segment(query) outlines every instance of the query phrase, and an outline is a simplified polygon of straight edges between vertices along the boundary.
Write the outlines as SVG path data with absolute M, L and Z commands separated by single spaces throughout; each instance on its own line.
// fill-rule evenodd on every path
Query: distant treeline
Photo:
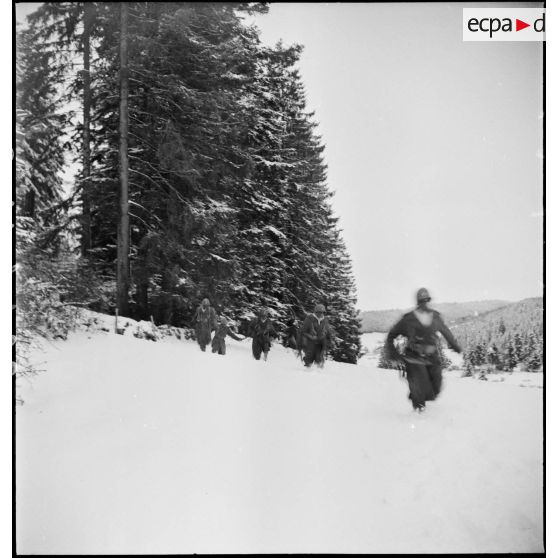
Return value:
M 459 303 L 447 303 L 433 304 L 432 307 L 442 313 L 444 319 L 448 325 L 477 316 L 495 309 L 505 307 L 511 303 L 499 300 L 488 300 L 486 301 L 479 301 Z M 361 322 L 361 330 L 363 333 L 376 332 L 387 332 L 394 325 L 401 315 L 410 310 L 391 309 L 393 310 L 369 311 L 365 311 L 360 314 Z

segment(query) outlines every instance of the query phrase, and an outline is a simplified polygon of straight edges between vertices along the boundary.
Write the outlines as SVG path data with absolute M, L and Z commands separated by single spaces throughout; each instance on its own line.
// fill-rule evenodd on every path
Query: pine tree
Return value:
M 495 343 L 492 343 L 487 353 L 487 362 L 491 365 L 497 369 L 501 369 L 501 358 L 497 347 Z
M 517 358 L 518 364 L 522 362 L 524 358 L 524 345 L 522 337 L 519 333 L 515 333 L 513 338 L 514 352 Z
M 463 361 L 465 369 L 464 377 L 471 377 L 473 374 L 474 365 L 473 362 L 474 359 L 472 351 L 468 350 L 465 350 L 463 354 Z
M 485 343 L 481 342 L 476 345 L 472 353 L 471 358 L 471 363 L 475 366 L 481 366 L 487 363 L 487 349 Z
M 64 148 L 61 140 L 66 122 L 64 116 L 59 112 L 60 100 L 56 87 L 58 75 L 51 67 L 52 57 L 48 50 L 34 44 L 35 35 L 31 29 L 18 33 L 16 45 L 17 49 L 16 72 L 17 85 L 16 140 L 16 207 L 20 226 L 31 227 L 35 232 L 35 240 L 41 248 L 54 247 L 59 240 L 59 228 L 55 222 L 63 220 L 62 187 L 61 173 L 64 162 Z
M 505 347 L 505 355 L 504 359 L 505 365 L 505 369 L 512 372 L 519 363 L 519 359 L 518 359 L 514 343 L 510 339 L 507 343 Z
M 91 185 L 90 181 L 91 173 L 91 147 L 90 143 L 91 93 L 91 33 L 93 25 L 94 11 L 93 3 L 84 1 L 82 42 L 83 54 L 83 133 L 82 138 L 83 144 L 82 148 L 83 156 L 82 189 L 82 225 L 81 246 L 82 254 L 85 258 L 91 248 L 91 219 L 90 196 Z
M 525 355 L 524 362 L 528 371 L 539 371 L 543 364 L 541 339 L 532 331 L 528 336 L 525 346 Z
M 129 188 L 128 179 L 129 170 L 128 165 L 128 77 L 129 72 L 128 63 L 128 4 L 124 1 L 120 6 L 120 36 L 119 40 L 120 52 L 119 66 L 120 100 L 119 152 L 120 192 L 117 252 L 117 307 L 120 315 L 128 315 L 129 273 L 129 216 L 128 211 L 129 203 L 128 192 Z

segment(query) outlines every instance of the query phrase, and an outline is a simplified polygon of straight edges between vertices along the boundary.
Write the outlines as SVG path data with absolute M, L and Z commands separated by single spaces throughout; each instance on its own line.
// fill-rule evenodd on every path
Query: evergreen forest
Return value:
M 307 109 L 303 79 L 296 66 L 302 51 L 301 45 L 265 47 L 253 22 L 254 14 L 265 14 L 269 7 L 262 3 L 102 2 L 43 3 L 16 32 L 16 231 L 17 337 L 23 348 L 36 331 L 64 336 L 71 321 L 69 312 L 75 306 L 189 329 L 197 306 L 204 297 L 242 331 L 261 306 L 267 307 L 279 330 L 284 333 L 322 302 L 335 332 L 330 358 L 355 364 L 361 351 L 355 287 L 351 264 L 331 202 L 332 190 L 328 184 L 323 143 L 314 114 Z

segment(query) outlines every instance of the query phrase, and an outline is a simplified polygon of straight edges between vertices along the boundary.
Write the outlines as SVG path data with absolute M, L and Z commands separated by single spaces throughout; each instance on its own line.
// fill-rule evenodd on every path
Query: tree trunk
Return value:
M 140 279 L 137 284 L 136 291 L 136 302 L 138 310 L 138 318 L 143 320 L 147 320 L 150 315 L 149 300 L 149 293 L 148 295 L 149 286 L 148 282 Z
M 92 20 L 92 4 L 89 2 L 84 2 L 84 8 L 83 21 L 84 25 L 83 38 L 83 61 L 84 65 L 83 76 L 83 165 L 82 188 L 82 232 L 81 245 L 82 255 L 86 256 L 91 247 L 90 181 L 90 109 L 91 101 L 90 78 L 90 35 Z
M 28 217 L 35 219 L 35 215 L 36 195 L 34 190 L 30 190 L 25 194 L 22 214 Z
M 129 244 L 128 181 L 128 4 L 125 2 L 120 5 L 121 9 L 120 56 L 120 177 L 120 210 L 117 247 L 117 305 L 120 315 L 128 315 L 129 267 Z

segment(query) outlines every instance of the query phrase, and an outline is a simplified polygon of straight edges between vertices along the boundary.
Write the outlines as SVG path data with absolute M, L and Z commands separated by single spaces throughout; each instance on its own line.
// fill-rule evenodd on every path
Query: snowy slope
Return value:
M 367 350 L 361 358 L 359 364 L 362 365 L 368 365 L 376 367 L 380 356 L 379 350 L 381 350 L 384 344 L 386 337 L 386 333 L 372 332 L 374 333 L 365 333 L 361 334 L 361 341 L 362 347 Z
M 305 371 L 292 352 L 274 345 L 267 363 L 252 360 L 249 342 L 229 341 L 227 357 L 201 352 L 193 342 L 168 339 L 156 343 L 111 333 L 80 332 L 65 342 L 49 344 L 35 358 L 44 362 L 44 373 L 20 387 L 25 404 L 16 410 L 17 549 L 19 553 L 233 553 L 317 552 L 356 553 L 525 552 L 542 550 L 542 390 L 448 376 L 441 398 L 430 405 L 425 417 L 411 414 L 406 386 L 393 371 L 379 370 L 367 363 L 357 366 L 328 362 L 324 371 Z

